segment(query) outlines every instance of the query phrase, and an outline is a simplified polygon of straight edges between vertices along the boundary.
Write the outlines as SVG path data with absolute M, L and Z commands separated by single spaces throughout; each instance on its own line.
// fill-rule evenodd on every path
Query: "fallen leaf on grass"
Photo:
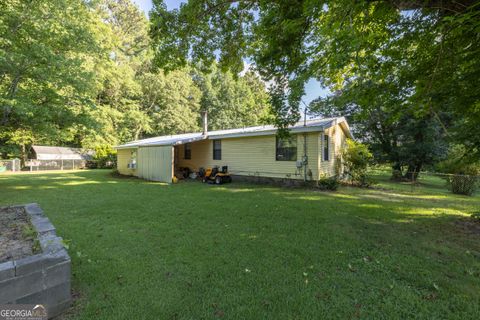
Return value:
M 318 292 L 320 293 L 316 293 L 315 298 L 319 300 L 326 300 L 330 298 L 330 294 L 326 293 L 322 293 Z
M 360 314 L 362 305 L 360 304 L 355 304 L 355 311 L 353 317 L 356 318 L 360 317 Z
M 372 260 L 373 259 L 369 256 L 365 256 L 364 258 L 363 256 L 363 261 L 366 262 L 371 262 Z
M 223 317 L 224 315 L 224 311 L 220 310 L 216 310 L 214 313 L 215 316 L 218 317 Z
M 426 295 L 425 295 L 421 298 L 424 300 L 431 301 L 436 300 L 437 296 L 437 294 L 432 292 L 433 293 L 430 293 Z

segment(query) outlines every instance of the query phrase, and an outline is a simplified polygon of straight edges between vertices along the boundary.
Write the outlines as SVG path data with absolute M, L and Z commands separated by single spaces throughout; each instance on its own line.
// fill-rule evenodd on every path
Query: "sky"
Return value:
M 319 96 L 325 97 L 329 92 L 328 90 L 322 88 L 318 82 L 314 79 L 310 79 L 306 84 L 305 89 L 305 94 L 301 99 L 308 105 L 311 101 Z M 143 10 L 148 18 L 148 13 L 152 8 L 152 0 L 131 0 L 135 3 Z M 166 0 L 165 2 L 169 10 L 178 8 L 183 1 L 177 0 Z

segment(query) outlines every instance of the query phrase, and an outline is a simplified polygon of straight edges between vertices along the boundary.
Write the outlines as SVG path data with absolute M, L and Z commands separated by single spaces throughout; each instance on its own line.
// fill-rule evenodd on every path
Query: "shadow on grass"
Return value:
M 192 183 L 168 185 L 135 179 L 113 178 L 107 170 L 59 174 L 43 174 L 0 177 L 1 204 L 39 202 L 64 239 L 71 240 L 70 253 L 73 260 L 74 287 L 81 291 L 85 297 L 77 318 L 136 318 L 138 306 L 142 308 L 144 318 L 213 318 L 219 309 L 229 318 L 315 318 L 334 314 L 339 318 L 349 318 L 358 311 L 366 318 L 378 318 L 389 315 L 406 318 L 413 314 L 421 318 L 470 317 L 478 312 L 480 237 L 457 225 L 470 210 L 480 205 L 480 199 L 430 194 L 410 194 L 401 190 L 386 190 L 343 188 L 334 193 L 235 183 L 221 186 Z

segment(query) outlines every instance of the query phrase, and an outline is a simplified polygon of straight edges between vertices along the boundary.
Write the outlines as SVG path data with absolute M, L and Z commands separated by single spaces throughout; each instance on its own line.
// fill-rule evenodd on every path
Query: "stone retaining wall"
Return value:
M 35 203 L 19 207 L 24 207 L 31 220 L 32 225 L 37 232 L 38 239 L 43 253 L 30 256 L 17 260 L 0 263 L 0 304 L 10 303 L 21 304 L 42 304 L 47 308 L 49 318 L 54 317 L 58 315 L 69 307 L 71 303 L 70 281 L 71 275 L 71 261 L 69 256 L 62 243 L 62 238 L 56 235 L 55 228 L 50 222 L 48 218 L 44 216 L 42 209 Z

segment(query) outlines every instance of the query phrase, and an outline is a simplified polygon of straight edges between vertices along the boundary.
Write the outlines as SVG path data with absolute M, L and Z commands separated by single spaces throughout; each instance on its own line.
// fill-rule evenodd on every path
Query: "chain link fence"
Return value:
M 0 172 L 13 172 L 20 171 L 21 169 L 21 163 L 20 159 L 13 159 L 9 160 L 0 160 Z
M 25 168 L 30 171 L 38 171 L 59 170 L 69 170 L 84 169 L 86 166 L 86 160 L 28 160 L 25 164 Z

